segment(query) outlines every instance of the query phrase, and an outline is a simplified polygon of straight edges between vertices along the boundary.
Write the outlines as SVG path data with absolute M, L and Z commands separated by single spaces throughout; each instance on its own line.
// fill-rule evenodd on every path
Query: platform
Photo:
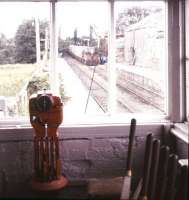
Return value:
M 63 58 L 58 58 L 57 64 L 59 73 L 62 75 L 64 87 L 65 89 L 65 95 L 68 96 L 68 101 L 65 103 L 64 108 L 64 114 L 65 112 L 68 118 L 68 114 L 69 115 L 85 114 L 85 108 L 89 91 L 85 87 L 77 75 L 76 75 Z M 92 97 L 90 96 L 87 108 L 86 114 L 102 114 L 103 112 L 102 110 Z

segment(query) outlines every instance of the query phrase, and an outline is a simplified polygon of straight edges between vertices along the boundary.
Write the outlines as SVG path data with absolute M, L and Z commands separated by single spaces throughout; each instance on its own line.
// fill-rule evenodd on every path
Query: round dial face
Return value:
M 37 98 L 37 107 L 38 111 L 42 112 L 46 112 L 50 110 L 52 108 L 53 104 L 52 100 L 51 99 L 48 95 L 43 95 Z

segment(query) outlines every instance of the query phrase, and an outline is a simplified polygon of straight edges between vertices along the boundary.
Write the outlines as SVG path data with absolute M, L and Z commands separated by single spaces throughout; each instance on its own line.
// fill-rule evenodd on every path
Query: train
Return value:
M 95 46 L 89 46 L 73 45 L 69 45 L 68 50 L 69 55 L 76 59 L 82 63 L 89 66 L 95 66 L 101 64 L 105 64 L 107 61 L 107 50 L 101 47 L 99 48 Z
M 71 56 L 79 61 L 84 64 L 90 66 L 94 65 L 98 65 L 99 63 L 99 55 L 97 49 L 94 47 L 84 46 L 70 45 L 68 49 L 68 52 Z

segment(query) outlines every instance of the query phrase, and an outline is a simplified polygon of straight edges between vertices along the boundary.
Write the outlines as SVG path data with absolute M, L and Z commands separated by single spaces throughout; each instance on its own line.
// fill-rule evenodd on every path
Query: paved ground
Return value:
M 67 115 L 72 114 L 70 115 L 77 114 L 78 112 L 79 115 L 85 113 L 85 108 L 87 101 L 88 94 L 89 92 L 84 86 L 80 80 L 77 76 L 69 66 L 63 58 L 59 58 L 58 61 L 58 69 L 61 74 L 62 74 L 64 86 L 65 88 L 66 97 L 67 96 L 71 97 L 67 103 L 65 103 L 64 109 L 64 113 Z M 102 114 L 103 112 L 98 105 L 93 99 L 94 98 L 90 97 L 89 100 L 86 113 L 89 114 Z

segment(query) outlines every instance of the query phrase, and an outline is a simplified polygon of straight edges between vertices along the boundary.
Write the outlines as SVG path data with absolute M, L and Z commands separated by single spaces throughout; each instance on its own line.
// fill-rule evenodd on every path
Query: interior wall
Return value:
M 129 131 L 129 126 L 120 126 L 116 125 L 114 126 L 93 126 L 87 127 L 83 126 L 79 127 L 63 127 L 59 129 L 59 136 L 60 140 L 59 145 L 63 172 L 69 180 L 86 180 L 93 177 L 108 177 L 124 175 L 127 156 L 128 137 Z M 23 194 L 23 187 L 28 188 L 33 175 L 33 135 L 34 137 L 33 129 L 29 128 L 2 129 L 1 127 L 0 132 L 0 190 L 4 187 L 7 193 L 15 195 L 14 193 L 19 194 Z M 136 177 L 141 174 L 142 167 L 143 163 L 145 140 L 146 135 L 151 132 L 153 133 L 155 137 L 160 138 L 163 130 L 163 126 L 159 124 L 152 125 L 137 125 L 134 148 L 133 171 L 133 175 Z
M 188 159 L 188 144 L 182 141 L 181 139 L 177 138 L 176 139 L 176 147 L 177 153 L 180 159 Z
M 174 150 L 174 153 L 178 155 L 179 159 L 187 159 L 188 161 L 188 143 L 184 141 L 180 138 L 173 134 L 171 134 L 172 142 L 172 144 L 171 145 Z

